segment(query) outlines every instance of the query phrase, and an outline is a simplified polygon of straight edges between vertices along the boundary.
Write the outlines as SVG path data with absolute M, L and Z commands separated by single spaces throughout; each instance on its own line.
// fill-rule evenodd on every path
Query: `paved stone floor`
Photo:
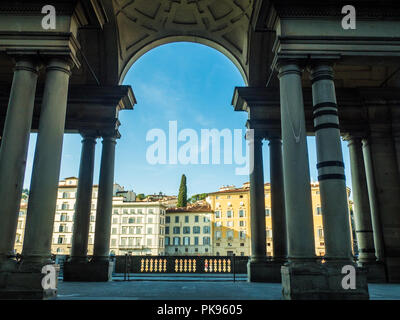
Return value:
M 243 281 L 234 282 L 230 281 L 167 281 L 163 280 L 155 281 L 146 280 L 138 281 L 114 281 L 106 283 L 87 283 L 67 282 L 59 281 L 58 299 L 63 300 L 102 300 L 106 299 L 123 300 L 151 300 L 155 299 L 164 300 L 270 300 L 281 300 L 281 285 L 269 283 L 250 283 Z M 369 284 L 370 296 L 372 300 L 400 300 L 400 284 Z

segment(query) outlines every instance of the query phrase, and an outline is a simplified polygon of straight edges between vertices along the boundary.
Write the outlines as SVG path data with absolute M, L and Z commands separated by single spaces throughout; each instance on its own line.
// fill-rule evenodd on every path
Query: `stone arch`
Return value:
M 119 58 L 119 81 L 121 82 L 130 66 L 142 55 L 153 48 L 166 43 L 184 41 L 200 43 L 211 47 L 225 54 L 239 69 L 246 83 L 248 83 L 248 54 L 250 26 L 250 22 L 255 0 L 156 0 L 152 1 L 144 0 L 113 0 L 113 7 L 117 31 Z

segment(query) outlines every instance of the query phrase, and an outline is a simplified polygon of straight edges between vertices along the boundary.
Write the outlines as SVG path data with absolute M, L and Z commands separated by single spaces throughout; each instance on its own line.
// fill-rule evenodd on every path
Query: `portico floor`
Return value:
M 63 300 L 162 300 L 281 300 L 281 284 L 263 283 L 251 283 L 240 281 L 235 283 L 231 281 L 161 281 L 114 281 L 106 283 L 89 283 L 67 282 L 59 281 L 58 299 Z M 369 289 L 371 300 L 400 300 L 400 284 L 369 284 Z

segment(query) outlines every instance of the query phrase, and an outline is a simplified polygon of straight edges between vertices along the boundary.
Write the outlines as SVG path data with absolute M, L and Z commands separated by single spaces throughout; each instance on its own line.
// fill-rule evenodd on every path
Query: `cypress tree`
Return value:
M 177 207 L 186 207 L 187 205 L 187 191 L 186 180 L 186 176 L 183 174 L 182 176 L 179 190 Z

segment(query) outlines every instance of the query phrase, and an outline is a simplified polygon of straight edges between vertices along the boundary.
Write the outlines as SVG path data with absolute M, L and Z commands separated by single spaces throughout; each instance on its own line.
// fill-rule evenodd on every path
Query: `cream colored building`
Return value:
M 184 255 L 188 256 L 207 255 L 213 255 L 212 245 L 213 241 L 212 236 L 212 218 L 213 214 L 210 207 L 206 204 L 190 206 L 184 208 L 171 208 L 167 209 L 166 224 L 166 235 L 165 233 L 166 247 L 165 245 L 167 255 Z
M 112 228 L 111 230 L 110 252 L 119 255 L 131 252 L 136 255 L 160 255 L 164 254 L 164 236 L 165 214 L 166 206 L 159 202 L 136 202 L 128 201 L 122 196 L 113 196 L 113 203 Z M 74 177 L 70 177 L 60 181 L 59 184 L 51 250 L 53 254 L 66 255 L 70 254 L 72 242 L 73 227 L 78 179 Z M 95 235 L 96 208 L 97 202 L 98 186 L 94 184 L 92 194 L 92 200 L 88 246 L 88 255 L 92 255 Z M 15 252 L 22 253 L 23 238 L 26 218 L 26 203 L 22 202 L 19 217 L 15 247 Z M 114 194 L 125 194 L 123 188 L 117 184 L 114 184 Z

